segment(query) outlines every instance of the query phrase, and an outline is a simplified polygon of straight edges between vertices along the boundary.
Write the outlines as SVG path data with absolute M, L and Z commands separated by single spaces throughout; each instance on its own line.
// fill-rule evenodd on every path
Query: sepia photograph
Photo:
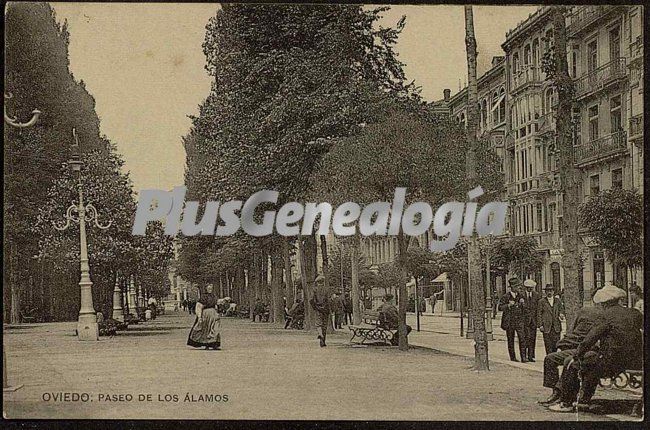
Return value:
M 644 426 L 644 226 L 644 36 L 648 23 L 643 4 L 463 4 L 56 2 L 9 1 L 4 8 L 3 281 L 3 422 L 17 427 L 26 420 L 220 420 L 284 422 L 311 421 L 466 422 L 564 422 L 571 425 Z

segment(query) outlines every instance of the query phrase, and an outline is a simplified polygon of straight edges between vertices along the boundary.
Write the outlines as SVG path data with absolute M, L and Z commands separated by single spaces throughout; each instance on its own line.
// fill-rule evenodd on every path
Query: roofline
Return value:
M 530 27 L 536 24 L 542 19 L 548 16 L 552 6 L 546 5 L 541 6 L 527 18 L 521 22 L 513 29 L 506 32 L 505 39 L 501 46 L 505 52 L 506 48 L 511 45 L 523 35 L 525 35 Z

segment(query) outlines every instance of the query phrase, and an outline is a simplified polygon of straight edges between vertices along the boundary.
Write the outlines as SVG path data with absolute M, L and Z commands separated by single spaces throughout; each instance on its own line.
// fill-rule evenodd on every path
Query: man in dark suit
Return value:
M 542 333 L 545 347 L 546 354 L 558 351 L 556 345 L 560 338 L 562 327 L 560 315 L 564 315 L 563 305 L 558 296 L 554 296 L 554 288 L 552 284 L 547 284 L 544 289 L 546 297 L 539 299 L 537 310 L 537 325 Z
M 535 354 L 537 331 L 537 315 L 538 303 L 540 298 L 535 289 L 537 285 L 535 281 L 531 279 L 524 280 L 524 293 L 523 316 L 526 361 L 535 362 Z
M 514 344 L 515 334 L 517 335 L 521 359 L 522 363 L 526 361 L 526 357 L 524 339 L 524 330 L 522 310 L 524 300 L 523 295 L 517 290 L 521 289 L 521 282 L 517 276 L 509 279 L 509 291 L 504 294 L 499 301 L 499 309 L 502 313 L 501 328 L 506 331 L 509 356 L 511 361 L 517 361 L 515 354 Z
M 593 326 L 579 345 L 573 359 L 566 365 L 560 381 L 561 389 L 561 402 L 550 407 L 550 410 L 558 412 L 569 412 L 589 404 L 599 382 L 600 378 L 607 377 L 613 378 L 626 369 L 642 369 L 643 361 L 643 316 L 637 310 L 621 306 L 619 302 L 627 296 L 625 291 L 613 285 L 609 284 L 597 291 L 593 299 L 594 303 L 602 305 L 604 318 L 599 324 Z M 577 396 L 577 404 L 574 408 L 573 402 Z M 594 346 L 599 342 L 599 347 Z

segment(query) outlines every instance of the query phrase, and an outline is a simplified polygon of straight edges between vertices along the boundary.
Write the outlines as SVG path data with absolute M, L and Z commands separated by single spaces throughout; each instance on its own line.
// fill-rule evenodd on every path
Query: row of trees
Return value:
M 405 23 L 404 17 L 392 28 L 380 27 L 377 22 L 385 8 L 370 10 L 358 6 L 330 5 L 289 5 L 275 6 L 224 5 L 208 23 L 204 47 L 208 71 L 214 78 L 212 89 L 184 142 L 187 153 L 186 183 L 189 198 L 197 201 L 243 199 L 262 188 L 280 191 L 278 206 L 288 201 L 326 201 L 335 206 L 350 200 L 363 205 L 392 200 L 395 187 L 407 187 L 407 205 L 414 201 L 430 201 L 434 206 L 450 200 L 464 200 L 467 191 L 478 184 L 493 192 L 501 188 L 497 157 L 481 142 L 470 144 L 464 131 L 445 117 L 434 116 L 420 99 L 416 88 L 405 81 L 403 66 L 394 53 L 394 45 Z M 269 299 L 272 320 L 282 320 L 282 296 L 292 299 L 291 255 L 300 260 L 300 284 L 305 301 L 312 297 L 317 268 L 318 241 L 327 285 L 332 289 L 348 272 L 355 306 L 358 302 L 358 286 L 379 285 L 381 281 L 364 266 L 359 254 L 359 236 L 344 239 L 347 254 L 328 256 L 325 236 L 271 237 L 259 238 L 237 235 L 225 238 L 182 238 L 179 273 L 190 281 L 201 284 L 227 281 L 251 307 L 257 297 Z M 406 280 L 416 273 L 413 239 L 398 229 L 398 254 L 395 267 L 399 275 L 392 280 L 399 291 L 400 324 L 405 325 L 407 299 Z M 465 161 L 456 155 L 467 151 L 471 145 L 484 168 L 471 183 L 465 180 Z M 311 309 L 307 306 L 306 329 L 313 325 Z M 400 339 L 400 348 L 407 348 L 406 337 Z
M 69 34 L 66 22 L 59 23 L 51 6 L 46 3 L 11 3 L 4 14 L 8 37 L 6 41 L 6 89 L 14 94 L 9 108 L 18 118 L 28 117 L 31 110 L 37 108 L 43 112 L 35 127 L 20 129 L 5 126 L 4 137 L 5 220 L 4 285 L 5 320 L 19 322 L 21 313 L 35 314 L 45 320 L 68 320 L 76 318 L 79 307 L 79 228 L 71 228 L 63 232 L 55 231 L 53 224 L 62 222 L 68 206 L 77 200 L 77 180 L 67 166 L 75 127 L 80 143 L 85 202 L 93 203 L 103 221 L 112 220 L 112 226 L 103 232 L 88 227 L 89 257 L 95 307 L 106 315 L 112 304 L 112 293 L 115 283 L 135 274 L 138 285 L 148 294 L 160 296 L 169 291 L 166 270 L 171 254 L 171 243 L 163 236 L 160 224 L 150 228 L 147 236 L 135 237 L 130 234 L 135 208 L 132 185 L 128 175 L 122 172 L 123 161 L 108 138 L 101 135 L 94 100 L 81 81 L 77 81 L 69 70 L 68 49 Z

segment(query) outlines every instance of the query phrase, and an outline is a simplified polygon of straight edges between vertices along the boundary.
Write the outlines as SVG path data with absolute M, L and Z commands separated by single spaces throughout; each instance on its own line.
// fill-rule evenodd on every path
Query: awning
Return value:
M 449 279 L 447 273 L 448 272 L 443 272 L 443 273 L 437 276 L 432 282 L 444 282 L 449 281 Z

